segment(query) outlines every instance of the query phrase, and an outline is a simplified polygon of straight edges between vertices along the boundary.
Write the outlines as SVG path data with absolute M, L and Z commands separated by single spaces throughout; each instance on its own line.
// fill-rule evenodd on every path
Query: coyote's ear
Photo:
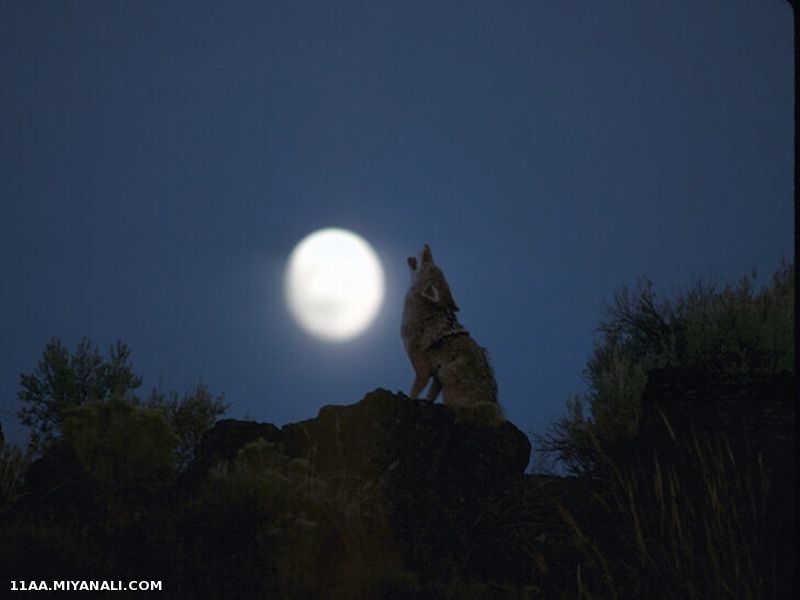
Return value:
M 421 256 L 421 260 L 423 264 L 432 264 L 433 262 L 432 254 L 429 245 L 425 244 L 422 251 Z
M 412 271 L 416 271 L 417 267 L 417 261 L 416 257 L 411 256 L 413 257 L 408 257 L 407 262 Z

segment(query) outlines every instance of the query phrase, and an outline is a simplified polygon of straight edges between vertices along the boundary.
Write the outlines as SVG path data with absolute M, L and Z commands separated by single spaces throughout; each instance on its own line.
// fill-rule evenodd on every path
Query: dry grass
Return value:
M 644 458 L 635 466 L 609 464 L 610 477 L 605 483 L 605 524 L 581 523 L 564 508 L 561 512 L 584 559 L 576 573 L 574 594 L 579 598 L 649 597 L 700 600 L 710 598 L 760 599 L 777 597 L 778 592 L 771 574 L 779 561 L 775 552 L 764 543 L 769 482 L 762 455 L 758 454 L 745 460 L 735 456 L 724 434 L 710 436 L 695 432 L 687 447 L 674 446 L 667 455 Z M 604 535 L 591 535 L 601 529 Z

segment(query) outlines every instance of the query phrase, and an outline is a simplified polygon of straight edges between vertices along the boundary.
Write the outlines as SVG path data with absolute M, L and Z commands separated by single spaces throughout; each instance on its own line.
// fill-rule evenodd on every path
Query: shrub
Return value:
M 141 385 L 141 378 L 133 373 L 129 362 L 130 350 L 122 341 L 111 347 L 108 360 L 104 359 L 96 347 L 91 344 L 87 338 L 82 339 L 74 352 L 70 352 L 58 339 L 54 338 L 48 342 L 36 369 L 31 374 L 21 374 L 18 397 L 22 404 L 18 414 L 19 421 L 31 429 L 29 448 L 34 453 L 40 453 L 47 445 L 60 436 L 65 412 L 93 401 L 106 401 L 114 397 L 125 397 Z
M 794 265 L 784 261 L 768 285 L 758 292 L 754 287 L 755 273 L 744 276 L 735 284 L 718 289 L 715 285 L 700 281 L 671 300 L 658 298 L 652 282 L 646 278 L 640 279 L 634 290 L 624 287 L 616 292 L 597 329 L 600 337 L 583 372 L 588 388 L 586 393 L 568 398 L 566 415 L 557 420 L 548 431 L 536 437 L 540 452 L 557 456 L 568 472 L 579 474 L 595 474 L 602 470 L 605 455 L 615 458 L 629 452 L 638 431 L 642 395 L 647 383 L 647 372 L 653 368 L 673 367 L 721 373 L 764 374 L 794 369 Z
M 0 444 L 0 515 L 14 504 L 22 492 L 23 477 L 30 463 L 29 457 L 22 450 L 16 446 L 5 444 Z
M 387 593 L 402 594 L 414 589 L 415 580 L 404 571 L 392 544 L 384 501 L 378 482 L 351 479 L 342 474 L 319 474 L 308 460 L 286 457 L 274 444 L 259 439 L 242 448 L 234 461 L 221 463 L 213 468 L 207 494 L 195 509 L 206 518 L 219 519 L 230 530 L 238 532 L 237 556 L 230 568 L 241 574 L 242 580 L 265 594 L 286 597 L 380 597 Z M 206 547 L 200 561 L 209 560 L 215 549 Z M 205 539 L 215 526 L 206 524 L 202 535 Z M 237 514 L 228 514 L 231 507 L 236 507 Z
M 66 413 L 63 423 L 64 439 L 71 448 L 86 474 L 95 481 L 106 496 L 112 497 L 128 489 L 151 489 L 171 480 L 175 472 L 174 453 L 178 440 L 172 432 L 159 411 L 139 406 L 123 399 L 113 399 L 106 402 L 89 402 Z

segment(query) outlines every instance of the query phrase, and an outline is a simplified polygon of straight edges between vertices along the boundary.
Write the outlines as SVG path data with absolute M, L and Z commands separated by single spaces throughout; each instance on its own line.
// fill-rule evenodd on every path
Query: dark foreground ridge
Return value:
M 470 487 L 489 488 L 503 487 L 522 476 L 529 460 L 531 447 L 526 435 L 507 421 L 496 428 L 459 423 L 450 409 L 421 400 L 412 400 L 403 394 L 377 389 L 352 406 L 324 406 L 316 418 L 287 425 L 280 430 L 273 425 L 228 419 L 220 421 L 203 437 L 192 472 L 203 472 L 217 460 L 233 460 L 241 447 L 260 438 L 276 444 L 286 456 L 310 460 L 319 474 L 347 472 L 349 476 L 359 478 L 385 477 L 395 482 L 457 486 L 469 483 Z
M 452 410 L 377 388 L 353 405 L 323 407 L 316 418 L 284 426 L 228 419 L 217 422 L 202 438 L 192 463 L 179 473 L 142 470 L 137 461 L 150 459 L 124 451 L 105 465 L 79 461 L 75 449 L 62 442 L 52 447 L 27 470 L 25 492 L 1 514 L 0 564 L 9 579 L 163 579 L 163 598 L 454 598 L 703 597 L 710 571 L 745 573 L 746 593 L 768 591 L 770 597 L 788 597 L 794 560 L 794 377 L 788 373 L 746 380 L 707 374 L 653 372 L 643 400 L 641 434 L 606 478 L 524 475 L 532 449 L 526 436 L 510 422 L 492 428 L 458 420 Z M 678 510 L 682 524 L 671 520 Z

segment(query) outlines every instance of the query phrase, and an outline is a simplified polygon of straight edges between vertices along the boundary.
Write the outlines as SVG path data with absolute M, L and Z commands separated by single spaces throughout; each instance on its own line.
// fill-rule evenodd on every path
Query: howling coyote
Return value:
M 417 398 L 428 382 L 432 380 L 426 399 L 433 402 L 441 390 L 445 404 L 457 410 L 469 408 L 481 420 L 497 423 L 504 419 L 497 398 L 497 386 L 486 350 L 477 344 L 455 316 L 458 309 L 441 269 L 434 264 L 430 247 L 426 244 L 419 256 L 406 259 L 411 271 L 411 284 L 405 298 L 401 330 L 402 340 L 415 372 L 415 377 L 410 393 L 410 398 Z

